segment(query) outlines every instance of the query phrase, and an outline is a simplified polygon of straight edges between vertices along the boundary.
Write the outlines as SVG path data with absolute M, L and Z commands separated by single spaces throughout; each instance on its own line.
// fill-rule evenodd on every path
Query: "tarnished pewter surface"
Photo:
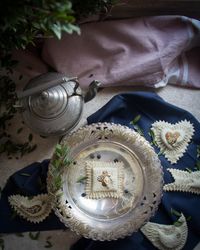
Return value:
M 44 136 L 57 135 L 61 135 L 66 133 L 72 130 L 78 123 L 81 117 L 84 102 L 81 90 L 77 84 L 76 80 L 71 80 L 66 78 L 66 82 L 61 82 L 61 84 L 44 90 L 39 93 L 27 97 L 22 100 L 24 110 L 22 114 L 24 120 L 27 125 L 34 131 L 39 134 Z M 64 78 L 63 74 L 52 72 L 42 75 L 33 79 L 26 85 L 26 89 L 30 89 L 43 83 L 53 80 L 57 80 Z

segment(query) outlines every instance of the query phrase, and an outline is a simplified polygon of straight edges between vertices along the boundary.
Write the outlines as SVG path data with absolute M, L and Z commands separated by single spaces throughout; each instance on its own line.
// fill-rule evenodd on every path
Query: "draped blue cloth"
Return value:
M 184 110 L 166 102 L 155 93 L 145 92 L 131 92 L 118 95 L 114 97 L 102 108 L 88 118 L 88 123 L 105 122 L 111 122 L 124 125 L 134 129 L 130 122 L 138 115 L 142 116 L 137 123 L 144 133 L 144 137 L 151 143 L 151 138 L 149 133 L 152 123 L 159 120 L 169 122 L 174 124 L 183 120 L 189 121 L 193 124 L 195 131 L 192 140 L 188 146 L 186 151 L 183 156 L 176 164 L 172 164 L 162 155 L 159 156 L 163 167 L 165 184 L 174 182 L 173 178 L 166 168 L 174 168 L 182 170 L 189 168 L 193 171 L 196 171 L 195 168 L 197 160 L 197 146 L 200 145 L 200 125 L 193 115 Z M 48 160 L 41 163 L 34 163 L 11 176 L 7 184 L 2 193 L 2 197 L 0 201 L 0 232 L 15 232 L 43 230 L 60 229 L 64 228 L 63 224 L 59 221 L 53 213 L 43 222 L 35 225 L 24 220 L 17 216 L 13 219 L 10 219 L 11 215 L 11 211 L 7 200 L 9 195 L 19 193 L 25 195 L 35 195 L 41 192 L 41 181 L 38 183 L 38 176 L 45 182 L 48 165 Z M 178 219 L 175 215 L 170 212 L 172 208 L 184 214 L 186 218 L 191 216 L 191 220 L 187 221 L 188 227 L 188 237 L 187 242 L 183 249 L 192 250 L 200 240 L 200 218 L 199 214 L 200 208 L 200 195 L 183 192 L 164 192 L 161 203 L 155 215 L 151 218 L 151 222 L 169 225 Z M 106 242 L 95 241 L 83 238 L 73 245 L 72 250 L 81 250 L 85 249 L 90 250 L 106 249 L 127 250 L 150 250 L 155 248 L 147 238 L 139 231 L 134 233 L 130 236 L 116 241 Z M 31 176 L 20 175 L 27 172 Z M 159 149 L 155 146 L 155 150 L 158 154 Z M 45 193 L 45 186 L 42 191 Z

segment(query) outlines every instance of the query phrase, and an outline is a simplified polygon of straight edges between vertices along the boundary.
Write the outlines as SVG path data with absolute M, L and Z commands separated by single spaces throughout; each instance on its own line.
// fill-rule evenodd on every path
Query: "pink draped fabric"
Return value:
M 162 87 L 169 83 L 189 87 L 200 88 L 200 21 L 186 17 L 180 16 L 158 16 L 154 17 L 148 17 L 125 19 L 86 23 L 81 25 L 81 35 L 73 34 L 72 35 L 64 34 L 61 40 L 54 38 L 45 39 L 40 59 L 32 54 L 33 60 L 24 57 L 25 65 L 25 73 L 34 76 L 48 71 L 47 65 L 51 66 L 55 71 L 64 73 L 68 76 L 78 76 L 81 85 L 84 89 L 94 79 L 101 81 L 103 86 L 132 85 L 143 85 L 153 87 Z
M 75 34 L 71 35 L 65 34 L 61 40 L 55 39 L 47 39 L 44 44 L 42 56 L 43 60 L 57 71 L 64 73 L 70 76 L 78 76 L 80 82 L 83 87 L 87 86 L 91 80 L 96 79 L 102 82 L 103 86 L 130 85 L 144 85 L 154 87 L 165 86 L 168 82 L 185 86 L 200 87 L 200 48 L 196 46 L 200 45 L 200 22 L 194 19 L 178 16 L 160 16 L 158 17 L 149 17 L 107 21 L 83 24 L 81 27 L 81 36 Z

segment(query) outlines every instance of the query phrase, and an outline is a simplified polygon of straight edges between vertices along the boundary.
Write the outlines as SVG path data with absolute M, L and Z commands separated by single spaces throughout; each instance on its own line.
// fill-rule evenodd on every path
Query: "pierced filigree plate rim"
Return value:
M 95 142 L 117 142 L 123 145 L 136 155 L 141 162 L 143 167 L 145 180 L 144 189 L 144 193 L 141 198 L 140 203 L 137 207 L 132 209 L 128 212 L 121 216 L 113 222 L 112 220 L 103 220 L 98 228 L 98 223 L 94 222 L 87 216 L 81 215 L 76 207 L 67 202 L 64 202 L 63 196 L 67 197 L 67 193 L 63 195 L 57 200 L 57 204 L 54 208 L 55 213 L 63 223 L 73 231 L 81 235 L 86 238 L 90 238 L 94 240 L 115 240 L 126 237 L 136 231 L 153 216 L 157 209 L 162 196 L 163 182 L 163 173 L 160 161 L 154 150 L 148 141 L 138 133 L 128 127 L 112 123 L 96 123 L 84 126 L 66 136 L 62 139 L 61 144 L 66 144 L 70 147 L 71 155 L 76 154 L 80 146 L 91 144 Z M 51 161 L 49 167 L 47 182 L 48 192 L 52 194 L 51 182 L 54 177 L 51 171 Z M 65 169 L 62 172 L 69 171 Z M 63 188 L 59 191 L 63 192 Z

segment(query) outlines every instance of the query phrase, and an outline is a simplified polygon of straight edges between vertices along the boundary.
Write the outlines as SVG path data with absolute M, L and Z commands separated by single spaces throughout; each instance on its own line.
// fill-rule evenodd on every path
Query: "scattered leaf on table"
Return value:
M 31 142 L 33 138 L 33 136 L 30 132 L 28 139 L 30 143 Z
M 40 231 L 39 231 L 35 233 L 31 232 L 29 232 L 29 237 L 33 240 L 38 240 L 38 239 L 40 235 Z
M 48 239 L 46 242 L 46 245 L 43 247 L 47 248 L 51 248 L 53 245 Z
M 23 237 L 25 236 L 21 233 L 16 233 L 14 234 L 18 237 Z
M 22 127 L 17 130 L 17 134 L 21 133 L 23 129 Z

